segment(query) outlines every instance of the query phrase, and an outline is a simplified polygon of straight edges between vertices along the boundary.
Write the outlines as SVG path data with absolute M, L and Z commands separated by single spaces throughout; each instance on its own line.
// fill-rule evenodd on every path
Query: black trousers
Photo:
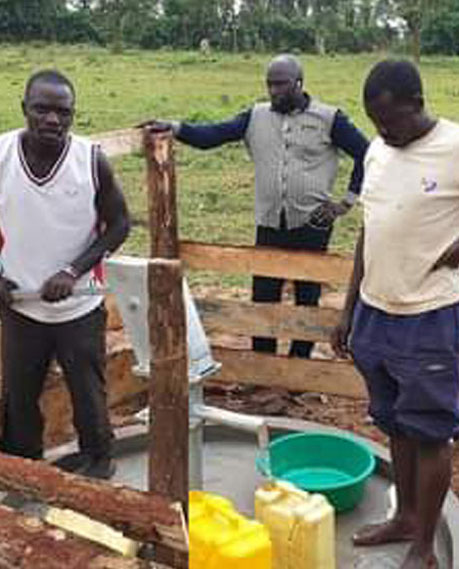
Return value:
M 73 409 L 73 422 L 78 435 L 80 449 L 96 457 L 111 455 L 113 434 L 111 429 L 108 415 L 105 386 L 105 334 L 106 312 L 104 305 L 84 316 L 68 322 L 52 324 L 38 322 L 9 309 L 2 308 L 2 352 L 4 407 L 5 417 L 4 434 L 1 446 L 4 452 L 30 458 L 41 458 L 43 454 L 43 418 L 38 404 L 51 359 L 55 358 L 63 369 L 64 377 L 70 393 Z
M 256 246 L 269 246 L 295 250 L 318 251 L 326 251 L 333 227 L 320 229 L 306 225 L 292 229 L 286 229 L 285 216 L 281 214 L 279 229 L 261 226 L 257 226 L 256 239 Z M 253 280 L 252 301 L 257 302 L 280 302 L 285 279 L 268 277 L 254 276 Z M 321 292 L 320 284 L 308 281 L 294 281 L 295 304 L 300 305 L 317 306 Z M 252 341 L 253 351 L 275 353 L 277 346 L 276 338 L 262 337 L 253 337 Z M 313 342 L 294 340 L 290 345 L 289 355 L 299 357 L 308 358 L 313 347 Z

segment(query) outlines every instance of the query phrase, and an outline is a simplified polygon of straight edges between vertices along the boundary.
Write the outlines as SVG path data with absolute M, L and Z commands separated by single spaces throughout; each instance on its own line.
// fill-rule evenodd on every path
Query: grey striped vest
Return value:
M 312 99 L 308 107 L 303 111 L 298 111 L 285 115 L 271 111 L 269 103 L 256 104 L 253 108 L 245 137 L 246 145 L 255 165 L 255 224 L 275 228 L 279 227 L 280 211 L 285 209 L 287 228 L 298 227 L 306 223 L 312 210 L 330 197 L 337 174 L 338 164 L 338 151 L 332 144 L 330 134 L 337 109 Z

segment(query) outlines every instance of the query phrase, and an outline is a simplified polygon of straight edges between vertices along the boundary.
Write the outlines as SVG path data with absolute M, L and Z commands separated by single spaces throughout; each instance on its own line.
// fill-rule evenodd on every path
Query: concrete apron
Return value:
M 398 569 L 408 546 L 404 544 L 367 548 L 356 548 L 352 546 L 351 537 L 356 530 L 363 525 L 386 519 L 394 508 L 394 493 L 390 478 L 389 454 L 385 448 L 367 439 L 361 439 L 372 448 L 378 460 L 377 472 L 367 483 L 364 498 L 354 511 L 337 516 L 337 569 Z M 226 496 L 233 501 L 238 510 L 246 515 L 253 516 L 255 489 L 265 480 L 255 469 L 255 458 L 258 450 L 256 435 L 219 425 L 206 425 L 204 432 L 204 489 Z M 145 490 L 148 486 L 147 427 L 138 425 L 118 429 L 115 450 L 118 470 L 112 481 Z M 440 569 L 459 569 L 459 501 L 453 493 L 449 492 L 436 538 L 436 549 L 440 562 Z M 310 430 L 328 432 L 338 432 L 340 430 L 308 422 L 268 416 L 267 421 L 273 431 L 301 431 Z M 46 459 L 53 460 L 76 449 L 76 445 L 72 443 L 50 450 Z

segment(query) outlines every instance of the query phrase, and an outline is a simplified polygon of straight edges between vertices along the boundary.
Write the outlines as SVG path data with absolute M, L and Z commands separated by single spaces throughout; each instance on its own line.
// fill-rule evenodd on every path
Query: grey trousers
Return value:
M 43 419 L 39 404 L 40 397 L 51 360 L 55 358 L 63 370 L 66 383 L 70 393 L 73 409 L 73 419 L 81 451 L 96 457 L 111 455 L 113 435 L 109 422 L 104 374 L 105 368 L 105 334 L 106 308 L 102 305 L 85 316 L 68 322 L 53 324 L 37 322 L 3 306 L 1 311 L 2 329 L 2 359 L 4 422 L 4 432 L 0 447 L 4 452 L 30 458 L 41 458 L 43 454 Z

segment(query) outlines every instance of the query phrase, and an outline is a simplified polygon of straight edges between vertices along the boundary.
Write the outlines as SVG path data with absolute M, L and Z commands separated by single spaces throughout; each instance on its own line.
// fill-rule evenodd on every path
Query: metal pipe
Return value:
M 200 419 L 190 418 L 189 425 L 189 490 L 198 490 L 203 488 L 203 426 L 204 422 Z
M 229 411 L 197 403 L 191 407 L 193 417 L 199 418 L 205 421 L 209 421 L 245 431 L 251 432 L 257 434 L 259 447 L 263 450 L 267 448 L 269 443 L 269 433 L 267 424 L 265 419 L 244 414 Z
M 33 290 L 13 290 L 11 292 L 14 302 L 30 301 L 41 300 L 41 291 Z M 111 291 L 106 287 L 99 288 L 93 287 L 88 288 L 75 288 L 73 291 L 71 296 L 75 297 L 88 296 L 96 296 L 103 295 Z

